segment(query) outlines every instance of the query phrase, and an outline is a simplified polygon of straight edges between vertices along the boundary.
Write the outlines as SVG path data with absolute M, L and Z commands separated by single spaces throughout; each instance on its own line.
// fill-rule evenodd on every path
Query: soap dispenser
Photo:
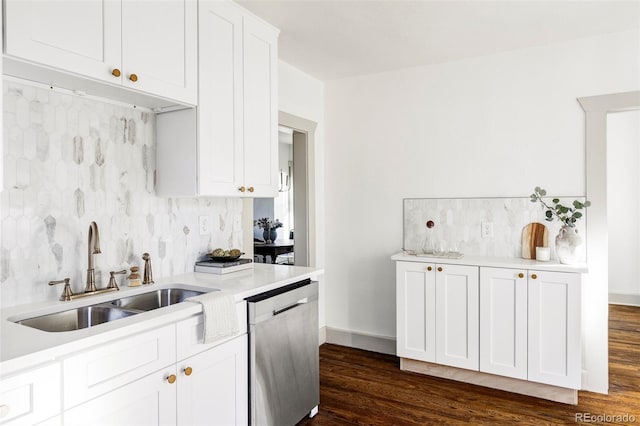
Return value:
M 128 277 L 129 283 L 129 287 L 134 287 L 141 286 L 140 274 L 138 273 L 139 269 L 139 267 L 137 266 L 133 266 L 131 268 L 130 267 L 131 273 Z

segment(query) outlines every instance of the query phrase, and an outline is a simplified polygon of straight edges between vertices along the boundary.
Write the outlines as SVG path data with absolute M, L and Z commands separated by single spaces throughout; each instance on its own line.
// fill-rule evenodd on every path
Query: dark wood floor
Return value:
M 580 391 L 578 406 L 568 405 L 467 384 L 400 371 L 397 357 L 328 344 L 322 345 L 320 351 L 320 411 L 314 418 L 303 420 L 299 425 L 379 425 L 508 424 L 528 425 L 555 424 L 575 424 L 576 413 L 590 413 L 594 415 L 631 415 L 636 417 L 635 425 L 640 423 L 640 308 L 611 305 L 609 324 L 610 390 L 608 395 Z

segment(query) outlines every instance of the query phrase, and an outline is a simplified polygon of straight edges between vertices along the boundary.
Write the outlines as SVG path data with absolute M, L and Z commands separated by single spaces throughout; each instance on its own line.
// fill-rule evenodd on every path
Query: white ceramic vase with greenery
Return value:
M 545 190 L 537 186 L 531 196 L 531 202 L 539 202 L 546 211 L 546 216 L 545 220 L 550 222 L 557 219 L 563 224 L 558 234 L 555 239 L 556 253 L 561 263 L 566 264 L 575 264 L 578 260 L 578 249 L 582 244 L 582 238 L 578 233 L 576 227 L 576 223 L 583 215 L 581 211 L 592 204 L 588 201 L 582 202 L 574 200 L 571 207 L 567 207 L 561 204 L 558 198 L 551 199 L 553 206 L 548 205 L 543 199 L 547 194 Z

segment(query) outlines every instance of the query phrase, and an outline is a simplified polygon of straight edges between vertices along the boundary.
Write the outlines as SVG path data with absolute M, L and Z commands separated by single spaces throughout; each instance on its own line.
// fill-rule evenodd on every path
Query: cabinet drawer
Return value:
M 64 404 L 65 410 L 69 408 L 131 382 L 171 364 L 176 361 L 175 342 L 175 325 L 171 324 L 167 326 L 133 336 L 111 343 L 99 346 L 63 360 L 64 394 Z
M 181 360 L 221 344 L 231 339 L 247 332 L 247 306 L 245 300 L 236 304 L 236 309 L 239 328 L 239 333 L 211 344 L 203 344 L 203 337 L 204 319 L 202 314 L 184 320 L 177 323 L 177 359 Z
M 60 412 L 60 365 L 56 363 L 5 378 L 0 381 L 0 426 L 34 424 L 54 416 Z

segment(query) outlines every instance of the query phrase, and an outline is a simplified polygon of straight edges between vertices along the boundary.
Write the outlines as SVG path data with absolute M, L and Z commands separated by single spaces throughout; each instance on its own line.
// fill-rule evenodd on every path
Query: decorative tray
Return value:
M 239 254 L 241 255 L 233 256 L 214 256 L 208 253 L 208 257 L 214 261 L 219 262 L 230 262 L 237 261 L 243 253 Z

